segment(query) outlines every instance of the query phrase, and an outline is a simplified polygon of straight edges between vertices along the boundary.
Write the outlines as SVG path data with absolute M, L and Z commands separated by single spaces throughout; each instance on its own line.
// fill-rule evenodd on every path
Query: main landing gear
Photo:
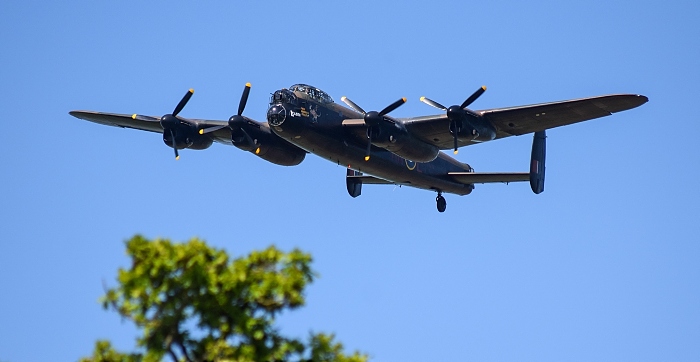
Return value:
M 442 196 L 442 192 L 440 191 L 438 191 L 438 196 L 436 197 L 437 209 L 440 213 L 444 212 L 446 209 L 446 201 L 444 197 Z

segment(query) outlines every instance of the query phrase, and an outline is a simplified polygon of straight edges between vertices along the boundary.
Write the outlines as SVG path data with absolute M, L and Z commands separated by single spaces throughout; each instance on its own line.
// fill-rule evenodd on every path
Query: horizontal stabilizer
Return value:
M 360 175 L 358 176 L 346 176 L 348 180 L 351 180 L 360 182 L 363 184 L 397 184 L 394 182 L 374 177 L 372 176 Z
M 464 184 L 487 183 L 505 183 L 525 181 L 530 181 L 530 173 L 500 173 L 496 172 L 492 173 L 486 172 L 450 172 L 447 174 L 457 181 Z
M 353 170 L 348 168 L 346 174 L 346 183 L 348 192 L 351 197 L 355 198 L 361 195 L 362 187 L 363 184 L 394 184 L 394 182 L 389 181 L 371 176 L 364 176 L 361 172 Z

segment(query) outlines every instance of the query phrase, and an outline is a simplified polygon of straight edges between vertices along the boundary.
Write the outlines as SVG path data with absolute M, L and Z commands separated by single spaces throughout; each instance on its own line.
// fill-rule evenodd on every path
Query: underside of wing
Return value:
M 593 97 L 574 100 L 507 108 L 486 110 L 477 112 L 497 128 L 497 139 L 513 135 L 521 135 L 606 116 L 622 111 L 637 107 L 647 102 L 648 98 L 641 95 L 625 94 L 621 95 L 612 95 Z
M 158 133 L 162 133 L 163 129 L 160 123 L 160 117 L 134 114 L 132 115 L 90 111 L 72 111 L 68 113 L 77 118 L 105 125 L 126 128 L 148 131 Z M 189 119 L 186 120 L 199 129 L 206 129 L 212 127 L 221 127 L 220 129 L 206 134 L 206 136 L 219 143 L 231 144 L 231 133 L 227 127 L 227 122 L 210 120 Z
M 405 125 L 407 129 L 411 134 L 425 142 L 436 146 L 442 150 L 451 149 L 454 145 L 453 135 L 450 131 L 450 122 L 446 114 L 416 117 L 401 120 Z M 458 146 L 461 147 L 477 143 L 466 139 L 458 139 Z
M 641 95 L 624 94 L 593 97 L 573 100 L 514 107 L 484 110 L 473 112 L 473 116 L 492 124 L 496 131 L 496 139 L 511 136 L 531 133 L 601 117 L 640 106 L 648 101 L 647 97 Z M 454 140 L 450 128 L 450 121 L 445 114 L 438 115 L 407 118 L 401 120 L 411 134 L 427 143 L 434 145 L 443 150 L 454 148 Z M 462 147 L 481 142 L 461 137 L 458 140 L 458 146 Z
M 447 174 L 456 181 L 465 184 L 474 184 L 478 183 L 482 184 L 487 183 L 505 183 L 526 181 L 530 181 L 530 173 L 506 173 L 472 172 L 451 172 Z
M 72 111 L 68 113 L 77 118 L 105 125 L 126 128 L 130 128 L 154 132 L 160 133 L 164 131 L 159 122 L 160 118 L 158 117 L 139 115 L 131 115 L 110 113 L 89 111 Z

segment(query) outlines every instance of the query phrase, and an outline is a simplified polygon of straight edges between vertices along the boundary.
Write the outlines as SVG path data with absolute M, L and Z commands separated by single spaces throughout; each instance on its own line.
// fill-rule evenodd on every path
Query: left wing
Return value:
M 498 134 L 496 138 L 526 134 L 606 116 L 622 111 L 638 107 L 648 101 L 647 96 L 627 94 L 625 95 L 610 95 L 525 106 L 479 111 L 480 115 L 490 122 L 496 127 Z
M 492 109 L 470 112 L 470 116 L 481 122 L 487 122 L 496 129 L 496 139 L 535 132 L 610 115 L 614 113 L 634 108 L 647 102 L 648 98 L 642 95 L 620 94 L 594 97 L 564 101 L 524 106 Z M 451 149 L 453 145 L 453 136 L 450 130 L 450 122 L 446 114 L 409 118 L 400 120 L 411 134 L 425 142 L 436 146 L 442 149 Z M 479 142 L 462 138 L 458 140 L 459 147 L 473 144 Z

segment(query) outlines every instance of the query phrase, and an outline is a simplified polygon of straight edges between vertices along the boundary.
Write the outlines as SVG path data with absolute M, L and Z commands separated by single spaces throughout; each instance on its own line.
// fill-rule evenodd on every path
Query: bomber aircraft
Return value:
M 394 118 L 389 114 L 407 101 L 404 97 L 378 111 L 367 111 L 346 97 L 340 98 L 349 108 L 340 105 L 321 89 L 305 84 L 297 84 L 274 92 L 270 99 L 266 122 L 256 121 L 243 115 L 252 85 L 246 83 L 237 112 L 227 121 L 190 119 L 178 116 L 195 91 L 190 89 L 171 113 L 159 117 L 136 114 L 122 114 L 88 111 L 71 111 L 70 114 L 78 118 L 106 125 L 161 133 L 165 144 L 173 148 L 177 160 L 181 149 L 206 149 L 216 142 L 234 146 L 275 164 L 289 166 L 300 165 L 308 152 L 347 167 L 346 180 L 347 191 L 353 198 L 361 195 L 362 184 L 387 184 L 404 185 L 437 192 L 436 202 L 439 213 L 446 210 L 446 201 L 442 193 L 465 195 L 472 193 L 475 184 L 529 181 L 533 192 L 537 194 L 544 192 L 546 140 L 545 130 L 605 116 L 640 106 L 648 101 L 647 96 L 631 94 L 608 95 L 532 105 L 482 110 L 467 109 L 487 88 L 480 87 L 462 103 L 448 107 L 425 97 L 419 99 L 426 104 L 442 110 L 442 114 L 405 118 Z M 440 151 L 452 149 L 456 155 L 460 147 L 534 132 L 529 172 L 506 173 L 476 172 L 470 165 L 460 162 Z

